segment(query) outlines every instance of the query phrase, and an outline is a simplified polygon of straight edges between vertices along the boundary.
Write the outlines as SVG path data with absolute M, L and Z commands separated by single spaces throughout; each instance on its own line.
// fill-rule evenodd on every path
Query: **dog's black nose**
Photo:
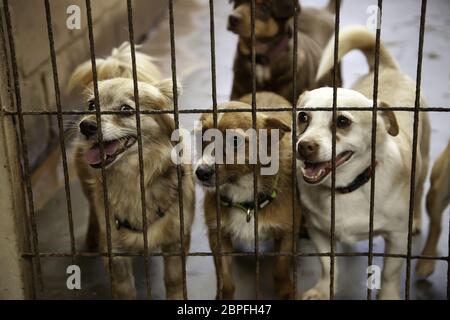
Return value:
M 97 133 L 97 124 L 95 121 L 89 120 L 85 120 L 79 123 L 81 124 L 79 125 L 81 133 L 88 138 Z
M 229 16 L 228 21 L 228 28 L 230 29 L 234 29 L 239 26 L 240 22 L 241 22 L 241 18 L 238 16 L 233 14 Z
M 298 143 L 297 148 L 297 157 L 300 159 L 308 160 L 312 158 L 312 157 L 316 155 L 319 149 L 319 145 L 316 142 L 312 141 L 302 141 Z
M 196 175 L 199 180 L 205 182 L 211 180 L 211 179 L 214 175 L 214 167 L 209 165 L 207 165 L 201 164 L 196 170 Z

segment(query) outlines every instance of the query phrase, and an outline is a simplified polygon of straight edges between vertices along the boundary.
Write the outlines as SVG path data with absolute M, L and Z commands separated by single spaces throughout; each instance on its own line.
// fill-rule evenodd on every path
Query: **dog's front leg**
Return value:
M 382 273 L 381 286 L 378 298 L 382 300 L 397 300 L 401 299 L 400 294 L 400 285 L 403 262 L 404 258 L 386 257 L 384 260 L 384 264 Z M 385 236 L 385 254 L 406 254 L 407 240 L 407 235 L 404 233 L 393 233 Z
M 326 256 L 321 256 L 320 260 L 322 267 L 322 271 L 320 279 L 314 287 L 310 289 L 302 295 L 302 299 L 305 300 L 330 299 L 330 257 Z M 330 240 L 329 236 L 314 228 L 310 227 L 308 231 L 311 238 L 316 248 L 317 253 L 323 253 L 330 252 Z M 334 265 L 335 282 L 334 280 L 334 292 L 336 292 L 336 286 L 338 273 L 337 262 Z
M 233 278 L 232 265 L 232 256 L 227 256 L 227 255 L 220 257 L 218 256 L 219 250 L 217 239 L 217 229 L 209 229 L 208 231 L 210 247 L 214 256 L 214 262 L 216 271 L 217 285 L 217 292 L 216 299 L 220 299 L 219 292 L 219 275 L 222 275 L 222 299 L 226 300 L 230 300 L 234 299 L 234 295 L 235 287 Z M 221 235 L 221 251 L 227 253 L 233 252 L 232 240 L 222 232 Z
M 274 258 L 274 265 L 273 274 L 275 287 L 280 298 L 283 299 L 295 299 L 294 291 L 294 287 L 293 282 L 291 276 L 291 269 L 292 257 L 288 255 L 279 255 Z M 291 233 L 287 233 L 283 238 L 275 239 L 274 243 L 275 251 L 279 253 L 287 254 L 292 252 L 292 244 L 293 238 Z
M 109 259 L 111 259 L 112 275 L 112 289 L 113 299 L 125 300 L 129 300 L 136 299 L 137 294 L 136 292 L 134 276 L 133 274 L 132 259 L 131 257 L 114 257 L 110 258 L 104 257 L 103 261 L 105 268 L 108 272 L 110 271 L 109 266 Z M 106 236 L 104 232 L 100 232 L 100 244 L 101 252 L 107 252 Z M 115 247 L 113 244 L 113 248 Z
M 164 256 L 164 277 L 166 292 L 166 299 L 171 300 L 180 300 L 184 299 L 183 292 L 183 268 L 182 257 L 179 255 L 174 255 L 170 256 Z M 180 253 L 180 243 L 178 242 L 176 243 L 162 246 L 162 251 L 165 253 Z M 190 236 L 185 234 L 184 239 L 184 254 L 187 255 L 189 251 L 190 243 Z

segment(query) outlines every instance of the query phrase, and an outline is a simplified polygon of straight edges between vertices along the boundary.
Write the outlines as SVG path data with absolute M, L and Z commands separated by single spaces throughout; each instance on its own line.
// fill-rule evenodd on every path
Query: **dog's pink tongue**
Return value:
M 321 163 L 309 163 L 305 166 L 304 173 L 305 175 L 309 177 L 313 177 L 317 175 L 320 171 L 321 170 L 326 168 L 328 164 L 327 162 L 323 162 Z
M 90 149 L 86 152 L 85 156 L 87 163 L 91 165 L 95 165 L 101 163 L 100 150 L 99 146 L 97 145 Z M 120 143 L 116 140 L 114 141 L 108 142 L 104 144 L 104 151 L 105 155 L 110 155 L 108 156 L 114 155 L 117 151 L 119 147 Z

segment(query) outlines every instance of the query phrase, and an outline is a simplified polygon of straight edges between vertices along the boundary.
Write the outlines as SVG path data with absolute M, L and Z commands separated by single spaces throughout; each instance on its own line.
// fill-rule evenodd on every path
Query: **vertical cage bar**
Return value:
M 335 275 L 334 271 L 335 261 L 335 210 L 336 176 L 336 129 L 337 107 L 337 81 L 339 64 L 338 63 L 339 38 L 340 18 L 340 0 L 336 0 L 335 5 L 335 30 L 334 53 L 333 80 L 333 91 L 332 114 L 332 166 L 331 203 L 331 218 L 330 235 L 331 233 L 330 242 L 330 300 L 334 300 L 334 281 Z
M 377 24 L 375 50 L 374 73 L 373 96 L 372 126 L 371 140 L 371 177 L 370 194 L 369 229 L 369 235 L 368 266 L 373 265 L 373 253 L 374 221 L 374 212 L 375 190 L 375 182 L 376 148 L 377 138 L 376 140 L 377 126 L 378 102 L 378 92 L 379 70 L 380 41 L 381 33 L 382 10 L 383 0 L 378 0 Z M 372 290 L 368 285 L 367 292 L 367 300 L 372 300 Z
M 256 92 L 256 75 L 255 71 L 256 63 L 256 37 L 255 33 L 256 11 L 256 5 L 255 0 L 251 0 L 251 60 L 252 82 L 252 127 L 256 133 L 256 139 L 258 142 L 257 123 L 257 115 Z M 257 300 L 259 297 L 259 280 L 260 276 L 259 249 L 258 218 L 258 171 L 259 165 L 255 164 L 253 168 L 253 183 L 254 209 L 254 231 L 255 237 L 254 241 L 255 249 L 254 247 L 255 263 L 255 299 Z M 259 155 L 259 147 L 257 142 L 256 151 Z
M 450 214 L 449 216 L 449 232 L 447 246 L 448 244 L 447 261 L 447 300 L 450 300 Z
M 300 193 L 299 187 L 297 181 L 296 141 L 297 131 L 297 94 L 298 96 L 297 87 L 298 63 L 298 11 L 299 9 L 298 0 L 292 0 L 294 7 L 293 18 L 294 16 L 293 27 L 293 74 L 292 72 L 293 79 L 292 84 L 293 88 L 292 105 L 292 130 L 291 128 L 292 144 L 292 216 L 293 229 L 292 246 L 293 290 L 293 294 L 294 300 L 297 295 L 297 259 L 296 255 L 297 251 L 297 241 L 298 231 L 296 226 L 297 222 L 296 216 L 297 202 L 297 189 L 298 191 L 298 200 L 299 206 L 301 206 Z
M 179 116 L 177 80 L 176 61 L 175 33 L 174 11 L 173 0 L 169 0 L 169 17 L 170 31 L 171 53 L 171 66 L 172 70 L 173 92 L 174 100 L 173 98 L 174 114 L 175 126 L 175 130 L 179 130 Z M 184 243 L 185 239 L 184 228 L 183 201 L 182 176 L 181 165 L 177 163 L 178 192 L 179 196 L 180 233 L 181 254 L 182 262 L 183 293 L 184 299 L 187 299 L 186 269 L 186 254 L 184 248 Z
M 93 81 L 96 119 L 98 130 L 98 139 L 101 161 L 101 169 L 103 200 L 105 212 L 104 211 L 106 227 L 107 253 L 111 293 L 114 297 L 114 286 L 112 246 L 111 233 L 110 216 L 107 183 L 107 177 L 105 167 L 105 163 L 103 137 L 101 118 L 101 108 L 99 99 L 98 82 L 95 53 L 95 48 L 91 4 L 91 0 L 85 0 L 87 15 L 88 32 L 89 38 L 90 55 L 92 67 Z
M 55 96 L 57 112 L 58 132 L 63 168 L 64 182 L 67 211 L 69 226 L 71 256 L 71 260 L 73 264 L 75 263 L 76 245 L 75 246 L 74 228 L 71 197 L 69 177 L 64 130 L 61 101 L 58 71 L 56 55 L 52 22 L 51 8 L 50 7 L 49 0 L 44 0 L 46 14 L 47 28 L 49 43 L 49 48 L 50 52 L 54 85 Z
M 36 268 L 37 286 L 39 293 L 44 293 L 44 284 L 42 274 L 42 269 L 39 251 L 39 243 L 36 220 L 35 213 L 33 192 L 31 182 L 31 174 L 30 169 L 28 149 L 22 105 L 20 84 L 13 33 L 10 11 L 9 10 L 9 0 L 3 0 L 6 26 L 8 37 L 13 79 L 14 92 L 18 117 L 20 141 L 23 161 L 23 171 L 28 202 L 28 208 L 31 228 L 32 238 L 33 256 Z
M 212 94 L 213 110 L 213 120 L 214 128 L 217 129 L 218 127 L 217 103 L 216 68 L 215 43 L 215 30 L 214 7 L 214 0 L 209 0 L 210 18 L 210 39 L 211 61 Z M 215 252 L 214 258 L 219 267 L 218 269 L 222 271 L 222 252 L 221 229 L 221 217 L 220 196 L 220 192 L 219 185 L 220 187 L 218 164 L 215 162 L 215 187 L 216 217 L 217 239 L 217 246 Z M 223 275 L 221 271 L 216 273 L 217 275 L 217 291 L 218 299 L 223 299 Z
M 147 234 L 148 230 L 146 210 L 146 198 L 144 176 L 143 146 L 142 142 L 141 125 L 141 113 L 139 95 L 139 89 L 137 75 L 134 29 L 133 18 L 133 9 L 131 0 L 127 0 L 128 25 L 130 46 L 131 50 L 133 81 L 136 114 L 135 112 L 138 146 L 139 170 L 139 176 L 141 201 L 142 221 L 143 226 L 144 256 L 145 277 L 147 294 L 147 298 L 150 299 L 152 295 L 150 282 L 148 248 L 148 236 Z
M 417 147 L 418 143 L 419 113 L 421 94 L 421 86 L 422 70 L 425 24 L 427 0 L 422 0 L 421 6 L 420 27 L 419 35 L 418 56 L 417 66 L 416 87 L 415 98 L 413 131 L 412 152 L 410 184 L 410 191 L 409 214 L 408 229 L 407 250 L 406 267 L 405 290 L 405 299 L 410 300 L 411 264 L 412 242 L 412 227 L 414 212 L 415 187 L 416 173 Z

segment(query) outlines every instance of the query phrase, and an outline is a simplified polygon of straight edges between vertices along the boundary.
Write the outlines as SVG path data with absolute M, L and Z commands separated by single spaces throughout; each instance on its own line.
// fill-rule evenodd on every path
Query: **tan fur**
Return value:
M 426 198 L 426 207 L 430 220 L 430 227 L 427 240 L 422 253 L 423 256 L 435 256 L 438 254 L 437 247 L 441 232 L 442 216 L 445 209 L 450 204 L 450 140 L 446 148 L 437 159 L 433 166 L 430 179 L 431 185 Z M 435 269 L 436 261 L 434 260 L 418 260 L 416 267 L 417 274 L 422 277 L 427 277 L 431 275 Z
M 183 250 L 186 254 L 189 250 L 190 233 L 194 212 L 195 195 L 191 165 L 182 165 L 182 189 L 184 229 L 184 248 L 180 248 L 180 221 L 177 170 L 170 157 L 173 146 L 171 135 L 175 125 L 172 116 L 168 114 L 149 115 L 141 113 L 141 129 L 145 196 L 146 200 L 147 233 L 148 247 L 151 252 L 161 247 L 163 252 L 179 253 Z M 112 252 L 142 252 L 144 245 L 143 232 L 135 232 L 126 228 L 116 229 L 115 219 L 126 220 L 135 227 L 143 230 L 138 149 L 136 143 L 105 168 L 107 189 Z M 105 213 L 101 170 L 92 168 L 86 162 L 84 155 L 97 141 L 97 137 L 87 138 L 81 135 L 77 140 L 76 165 L 83 190 L 89 201 L 90 217 L 87 239 L 89 247 L 94 248 L 99 240 L 101 252 L 107 252 Z M 133 80 L 129 78 L 122 78 L 124 69 L 116 64 L 105 65 L 104 73 L 113 78 L 98 82 L 100 109 L 104 111 L 118 111 L 123 104 L 135 106 Z M 150 75 L 145 75 L 141 79 L 153 79 L 152 84 L 147 82 L 139 82 L 139 98 L 141 110 L 155 109 L 160 110 L 172 110 L 172 82 L 168 80 L 157 81 Z M 128 257 L 112 257 L 113 298 L 136 298 L 136 292 L 131 261 Z M 101 116 L 102 133 L 105 141 L 119 139 L 124 136 L 137 136 L 136 119 L 134 114 L 114 114 Z M 168 299 L 183 299 L 183 293 L 181 256 L 164 257 L 165 271 L 166 295 Z M 95 115 L 87 115 L 79 121 L 95 120 Z M 93 92 L 88 90 L 86 100 L 93 100 Z M 163 218 L 157 215 L 157 209 L 164 213 Z M 105 266 L 108 267 L 108 260 L 105 258 Z
M 257 128 L 276 128 L 285 133 L 281 139 L 280 148 L 280 164 L 278 174 L 278 184 L 276 188 L 278 196 L 273 202 L 266 207 L 258 211 L 258 219 L 259 239 L 269 239 L 274 241 L 274 252 L 291 252 L 293 240 L 297 238 L 300 221 L 299 203 L 296 207 L 296 225 L 293 227 L 292 202 L 295 195 L 292 191 L 292 177 L 291 173 L 292 161 L 292 146 L 289 132 L 292 119 L 290 112 L 279 113 L 263 112 L 258 112 L 257 121 Z M 222 194 L 228 196 L 240 188 L 247 190 L 253 190 L 253 185 L 252 178 L 253 166 L 246 164 L 218 164 L 219 170 L 218 178 Z M 221 252 L 233 252 L 233 240 L 243 241 L 251 244 L 253 238 L 246 236 L 246 233 L 236 233 L 236 215 L 245 216 L 244 212 L 239 213 L 232 209 L 221 206 Z M 274 260 L 273 276 L 278 295 L 284 299 L 293 299 L 293 283 L 291 277 L 291 257 L 285 256 L 276 256 Z M 204 202 L 205 220 L 207 225 L 210 245 L 214 255 L 219 252 L 217 240 L 216 199 L 216 193 L 211 189 L 207 189 Z M 223 299 L 233 299 L 235 286 L 232 272 L 232 256 L 224 256 L 215 259 L 216 275 L 221 274 L 223 280 L 222 287 Z M 237 128 L 245 130 L 252 128 L 252 120 L 251 113 L 224 113 L 217 126 L 224 133 L 226 129 Z M 271 107 L 273 102 L 277 102 L 286 107 L 290 105 L 285 99 L 270 93 L 257 93 L 257 108 Z M 275 176 L 265 176 L 258 174 L 258 192 L 271 191 L 275 180 Z M 224 103 L 220 108 L 251 108 L 250 104 L 239 102 Z M 212 128 L 212 119 L 211 114 L 203 114 L 201 118 L 204 129 Z M 253 228 L 254 218 L 245 227 Z M 242 101 L 251 102 L 251 96 L 246 96 Z
M 124 42 L 121 46 L 113 49 L 111 55 L 103 59 L 96 59 L 97 80 L 107 80 L 115 77 L 132 78 L 133 76 L 131 48 L 129 42 Z M 136 51 L 135 55 L 136 59 L 137 73 L 137 80 L 145 82 L 154 83 L 161 78 L 161 74 L 157 67 L 153 63 L 154 59 L 147 55 Z M 93 82 L 92 68 L 92 64 L 90 60 L 77 67 L 71 76 L 68 86 L 68 90 L 71 91 L 77 87 L 87 87 Z

